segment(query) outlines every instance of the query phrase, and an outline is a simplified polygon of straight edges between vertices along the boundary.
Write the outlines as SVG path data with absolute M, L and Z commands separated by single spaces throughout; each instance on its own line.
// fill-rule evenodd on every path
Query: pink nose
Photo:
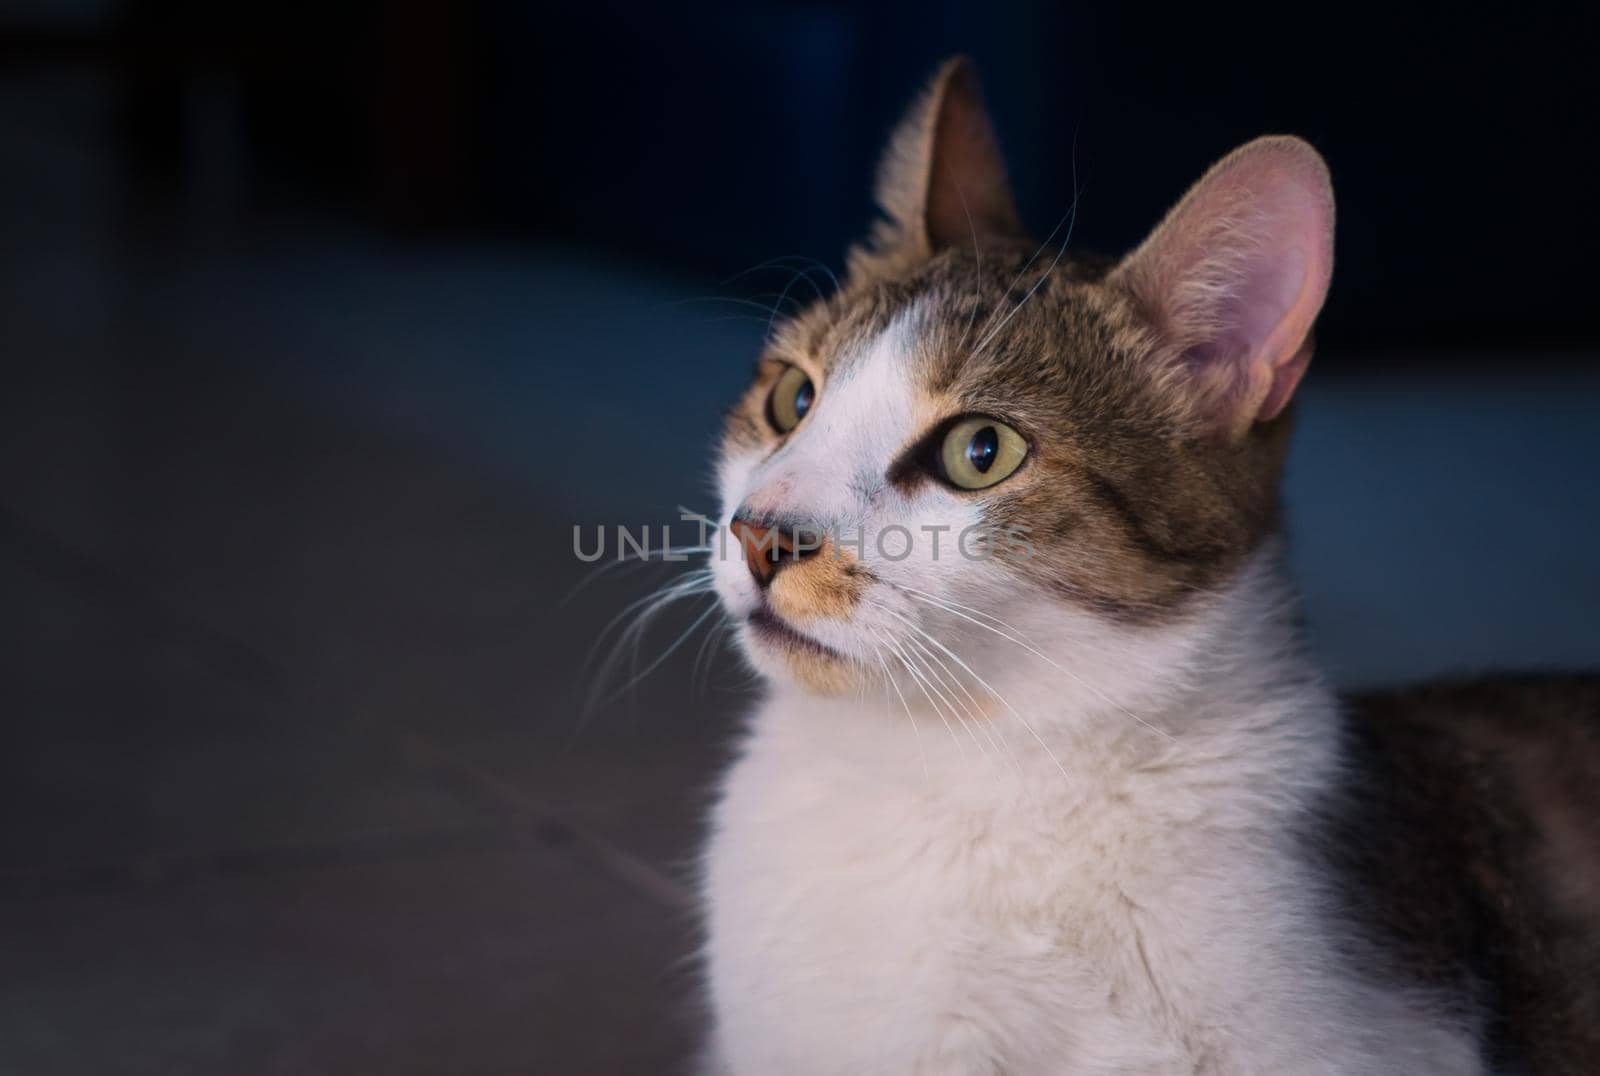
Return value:
M 747 565 L 756 583 L 763 588 L 769 585 L 780 568 L 806 558 L 817 552 L 817 548 L 808 542 L 796 545 L 795 536 L 798 529 L 792 526 L 787 528 L 780 523 L 769 526 L 760 526 L 744 518 L 737 517 L 729 523 L 730 530 L 739 542 Z

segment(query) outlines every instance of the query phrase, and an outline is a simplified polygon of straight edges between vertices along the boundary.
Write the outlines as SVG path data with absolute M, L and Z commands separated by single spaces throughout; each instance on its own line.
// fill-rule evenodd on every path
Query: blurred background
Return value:
M 582 670 L 612 617 L 687 566 L 628 566 L 597 575 L 571 553 L 574 524 L 677 525 L 677 505 L 714 509 L 707 480 L 721 412 L 741 389 L 775 307 L 812 294 L 871 216 L 867 184 L 885 131 L 942 56 L 964 50 L 978 58 L 1026 218 L 1042 236 L 1078 201 L 1071 244 L 1113 253 L 1131 246 L 1212 159 L 1270 130 L 1304 134 L 1329 158 L 1340 199 L 1338 273 L 1299 408 L 1288 517 L 1313 643 L 1337 682 L 1352 687 L 1476 671 L 1600 666 L 1599 321 L 1592 315 L 1594 23 L 1576 4 L 1470 19 L 1459 5 L 1151 9 L 1027 2 L 528 3 L 235 4 L 5 0 L 0 12 L 0 1065 L 4 1073 L 654 1073 L 681 1069 L 697 1037 L 692 918 L 682 903 L 703 810 L 749 685 L 692 598 L 667 611 L 641 641 L 638 685 Z

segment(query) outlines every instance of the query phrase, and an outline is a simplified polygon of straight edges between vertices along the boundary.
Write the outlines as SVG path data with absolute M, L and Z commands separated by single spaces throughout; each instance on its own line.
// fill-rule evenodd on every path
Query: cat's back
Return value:
M 1393 974 L 1437 988 L 1477 1011 L 1500 1066 L 1552 1073 L 1600 1072 L 1600 676 L 1506 677 L 1364 693 L 1346 700 L 1350 781 L 1333 805 L 1324 831 L 1348 907 Z

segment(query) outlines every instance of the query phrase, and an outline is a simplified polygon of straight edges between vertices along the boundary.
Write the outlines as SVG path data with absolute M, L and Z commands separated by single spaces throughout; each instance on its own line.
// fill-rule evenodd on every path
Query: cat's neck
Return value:
M 1053 640 L 1032 633 L 1037 649 L 1010 654 L 1011 666 L 965 696 L 951 683 L 941 691 L 926 668 L 919 677 L 902 674 L 879 694 L 845 699 L 818 699 L 790 689 L 775 692 L 763 717 L 764 731 L 886 778 L 988 781 L 1004 770 L 1028 783 L 1096 785 L 1119 773 L 1206 760 L 1257 786 L 1313 784 L 1325 778 L 1334 757 L 1337 715 L 1332 693 L 1304 652 L 1276 546 L 1263 550 L 1232 582 L 1182 620 L 1162 628 L 1105 628 L 1091 641 L 1081 625 L 1066 625 Z

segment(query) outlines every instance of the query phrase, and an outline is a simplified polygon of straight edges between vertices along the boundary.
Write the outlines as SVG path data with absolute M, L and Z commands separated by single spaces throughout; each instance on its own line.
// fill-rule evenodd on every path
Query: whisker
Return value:
M 654 609 L 641 616 L 625 628 L 619 640 L 619 650 L 624 642 L 628 647 L 630 671 L 633 677 L 628 686 L 638 682 L 642 677 L 639 672 L 640 650 L 650 624 L 659 610 L 666 608 L 664 603 L 658 609 Z M 684 597 L 692 597 L 705 593 L 706 589 L 694 588 Z
M 1065 779 L 1071 780 L 1063 765 L 1053 751 L 1034 728 L 1012 704 L 951 650 L 911 621 L 892 610 L 880 606 L 883 610 L 900 619 L 927 638 L 950 656 L 987 691 L 991 694 L 1016 718 L 1043 749 Z
M 713 303 L 722 303 L 751 308 L 759 311 L 764 315 L 771 315 L 778 311 L 777 306 L 758 302 L 751 299 L 727 296 L 693 296 L 667 302 L 671 306 L 685 306 L 694 304 Z
M 835 291 L 840 290 L 841 286 L 837 277 L 826 263 L 813 257 L 802 255 L 788 255 L 780 258 L 775 261 L 794 260 L 802 262 L 818 270 L 826 275 Z
M 649 563 L 677 563 L 674 558 L 710 554 L 714 548 L 708 545 L 668 547 L 649 550 L 638 556 L 620 557 L 589 569 L 573 588 L 558 602 L 558 607 L 568 603 L 597 579 L 624 566 L 636 566 Z
M 929 698 L 930 706 L 932 702 L 932 698 L 921 684 L 916 673 L 907 662 L 894 641 L 885 634 L 874 631 L 880 642 L 889 649 L 891 654 L 912 677 L 913 681 L 922 690 L 925 697 Z M 959 750 L 964 756 L 964 747 L 958 734 L 945 716 L 943 711 L 935 706 L 934 710 Z M 902 703 L 906 702 L 903 694 L 901 694 Z M 909 716 L 910 711 L 907 703 L 907 711 Z
M 1032 644 L 1032 640 L 1022 630 L 987 612 L 958 602 L 945 596 L 938 595 L 903 584 L 896 583 L 894 585 L 912 595 L 927 599 L 951 610 L 960 610 L 983 618 L 1015 634 L 1024 641 Z
M 1067 232 L 1050 265 L 1034 284 L 1027 293 L 995 327 L 987 333 L 974 349 L 973 355 L 980 353 L 987 344 L 1028 301 L 1053 272 L 1060 262 L 1070 242 L 1072 233 L 1075 228 L 1077 210 L 1081 193 L 1077 185 L 1076 143 L 1077 137 L 1075 132 L 1073 141 L 1072 164 L 1074 197 L 1067 211 L 1035 254 L 1030 257 L 1007 290 L 1007 295 L 1032 264 L 1042 250 L 1046 249 L 1063 223 L 1070 221 Z
M 783 255 L 754 265 L 720 282 L 718 287 L 725 287 L 755 272 L 770 268 L 789 269 L 795 272 L 801 272 L 783 263 L 788 262 L 799 262 L 808 266 L 803 272 L 809 282 L 810 267 L 814 267 L 827 275 L 835 291 L 839 290 L 840 286 L 837 278 L 826 264 L 815 258 L 798 255 Z M 813 282 L 812 286 L 817 292 L 818 298 L 825 298 Z
M 719 324 L 734 321 L 742 321 L 770 327 L 770 317 L 762 317 L 757 315 L 740 313 L 734 313 L 705 318 L 705 324 Z
M 980 752 L 987 754 L 973 729 L 973 725 L 956 711 L 956 700 L 944 690 L 944 681 L 933 669 L 931 665 L 913 648 L 916 640 L 906 639 L 904 651 L 911 659 L 916 661 L 924 679 L 936 693 L 940 701 L 949 708 L 949 712 L 953 715 L 979 748 Z M 976 720 L 976 716 L 968 712 L 967 716 Z
M 600 647 L 614 628 L 631 614 L 654 603 L 665 604 L 691 594 L 698 590 L 709 590 L 713 584 L 709 569 L 701 569 L 691 573 L 688 577 L 674 580 L 628 604 L 608 621 L 596 635 L 588 654 L 580 667 L 580 671 L 587 671 Z M 652 612 L 640 612 L 639 616 L 649 616 Z
M 948 677 L 948 683 L 963 694 L 968 702 L 962 702 L 962 708 L 984 732 L 987 739 L 1008 757 L 1020 774 L 1021 766 L 1007 738 L 993 729 L 993 722 L 984 718 L 981 713 L 983 707 L 961 680 L 940 657 L 919 640 L 913 638 L 908 640 L 942 670 L 941 680 Z
M 906 637 L 905 642 L 908 652 L 913 656 L 932 681 L 941 689 L 949 686 L 945 675 L 953 676 L 948 668 L 919 640 L 913 637 Z M 962 710 L 971 721 L 982 729 L 989 743 L 999 749 L 1000 745 L 994 740 L 993 731 L 989 726 L 989 722 L 982 721 L 979 715 L 963 703 Z M 961 703 L 954 690 L 947 692 L 940 690 L 941 697 L 951 704 L 953 713 L 955 704 Z M 962 721 L 965 728 L 968 722 Z
M 1071 227 L 1067 235 L 1048 268 L 1040 276 L 1025 295 L 1005 316 L 1002 320 L 981 339 L 973 350 L 973 356 L 981 353 L 984 348 L 1027 303 L 1051 275 L 1059 264 L 1067 249 L 1066 243 L 1070 238 Z M 1076 196 L 1072 204 L 1071 212 L 1075 222 L 1077 201 Z
M 597 635 L 580 668 L 580 675 L 592 675 L 591 687 L 579 712 L 579 719 L 576 731 L 580 731 L 588 718 L 603 701 L 610 701 L 610 697 L 601 698 L 603 684 L 620 660 L 622 652 L 631 642 L 634 659 L 633 667 L 637 670 L 637 651 L 639 642 L 647 626 L 661 610 L 681 599 L 711 593 L 714 585 L 709 567 L 695 571 L 686 578 L 676 580 L 628 604 L 605 625 Z M 606 658 L 596 666 L 596 656 L 615 627 L 631 615 L 633 619 L 616 638 Z M 637 674 L 628 686 L 632 686 L 640 678 Z
M 772 337 L 773 327 L 776 322 L 781 305 L 785 302 L 796 279 L 803 278 L 812 288 L 820 301 L 822 297 L 821 293 L 809 276 L 797 271 L 779 294 L 775 304 L 767 322 L 766 335 L 769 339 Z
M 723 616 L 704 635 L 695 657 L 694 663 L 691 667 L 691 681 L 697 698 L 704 698 L 708 690 L 712 666 L 729 626 L 727 618 Z
M 642 671 L 638 671 L 625 683 L 603 699 L 600 704 L 610 702 L 624 694 L 639 683 L 668 660 L 693 634 L 696 629 L 708 618 L 717 612 L 720 606 L 719 601 L 715 599 L 678 637 L 678 638 L 647 666 Z
M 945 712 L 940 700 L 944 696 L 940 691 L 938 700 L 930 690 L 930 683 L 927 677 L 912 664 L 905 648 L 894 640 L 886 638 L 886 643 L 899 657 L 902 664 L 928 700 L 930 705 L 950 729 L 952 736 L 956 735 L 953 728 L 945 718 Z M 981 754 L 987 754 L 976 735 L 952 706 L 949 712 L 968 735 Z
M 938 607 L 1016 644 L 1070 677 L 1104 702 L 1151 731 L 1170 741 L 1174 739 L 1168 733 L 1128 710 L 1077 674 L 1061 665 L 1042 651 L 1026 641 L 974 618 L 941 601 L 921 596 L 921 592 L 915 592 L 898 584 L 894 584 L 916 600 Z
M 889 666 L 883 657 L 881 648 L 874 646 L 873 653 L 886 677 L 885 702 L 886 708 L 888 701 L 888 689 L 891 685 L 899 699 L 912 728 L 923 770 L 925 782 L 931 780 L 926 755 L 922 746 L 920 734 L 915 718 Z
M 969 224 L 969 230 L 972 236 L 975 260 L 975 268 L 974 275 L 975 281 L 982 281 L 982 262 L 981 251 L 973 219 L 963 193 L 958 184 L 957 191 Z M 968 320 L 956 349 L 958 352 L 964 349 L 976 319 L 979 304 L 974 302 L 970 311 Z

